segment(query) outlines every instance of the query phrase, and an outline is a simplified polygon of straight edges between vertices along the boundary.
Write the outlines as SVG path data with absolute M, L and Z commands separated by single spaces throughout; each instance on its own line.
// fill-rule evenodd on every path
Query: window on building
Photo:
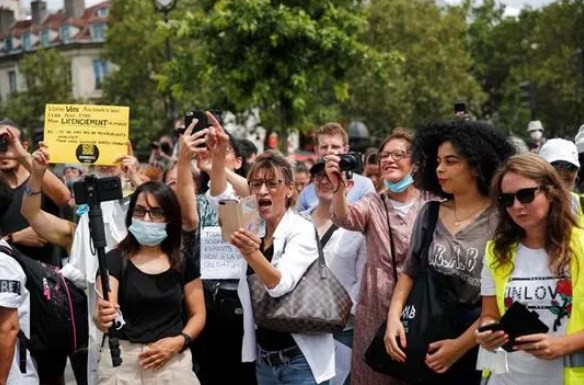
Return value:
M 101 89 L 103 85 L 103 83 L 108 74 L 108 66 L 106 61 L 105 61 L 97 59 L 93 60 L 93 66 L 95 82 L 95 88 L 97 89 Z
M 98 8 L 97 12 L 97 16 L 100 17 L 104 17 L 108 16 L 109 12 L 109 8 Z
M 49 34 L 49 29 L 46 28 L 41 31 L 41 43 L 43 47 L 47 47 L 50 45 Z
M 95 23 L 97 24 L 92 24 L 90 27 L 90 31 L 91 35 L 94 40 L 105 40 L 105 36 L 106 24 L 104 23 Z
M 11 37 L 7 37 L 5 40 L 5 46 L 6 52 L 8 52 L 12 51 L 13 48 L 12 39 Z
M 31 37 L 30 33 L 24 33 L 22 37 L 22 44 L 23 50 L 28 51 L 32 49 L 31 38 Z
M 17 92 L 17 76 L 15 71 L 9 71 L 8 73 L 9 79 L 10 93 L 13 94 Z
M 70 40 L 70 29 L 68 25 L 63 25 L 65 26 L 61 26 L 59 30 L 59 34 L 60 40 L 64 43 L 68 43 Z

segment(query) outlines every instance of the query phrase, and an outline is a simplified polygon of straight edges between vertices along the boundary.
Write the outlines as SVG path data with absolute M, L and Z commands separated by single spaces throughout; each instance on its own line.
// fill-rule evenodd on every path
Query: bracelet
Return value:
M 185 341 L 184 340 L 183 346 L 180 351 L 180 353 L 184 352 L 189 346 L 192 341 L 192 338 L 187 334 L 183 332 L 182 331 L 179 335 L 183 337 Z

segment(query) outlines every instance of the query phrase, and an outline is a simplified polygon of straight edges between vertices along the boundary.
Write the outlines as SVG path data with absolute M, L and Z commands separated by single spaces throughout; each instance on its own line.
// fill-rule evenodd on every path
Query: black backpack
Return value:
M 57 351 L 71 353 L 75 352 L 78 348 L 84 346 L 88 340 L 88 321 L 87 298 L 84 291 L 80 289 L 60 274 L 57 267 L 45 264 L 21 254 L 18 250 L 0 245 L 0 252 L 7 254 L 19 263 L 26 276 L 26 287 L 30 294 L 30 339 L 26 338 L 23 332 L 19 331 L 20 355 L 20 369 L 22 373 L 26 373 L 26 348 L 34 358 L 46 352 Z

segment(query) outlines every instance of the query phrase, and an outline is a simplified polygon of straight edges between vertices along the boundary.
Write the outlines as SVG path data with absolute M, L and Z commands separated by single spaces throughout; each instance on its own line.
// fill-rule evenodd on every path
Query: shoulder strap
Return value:
M 322 248 L 324 248 L 327 243 L 330 239 L 334 233 L 339 227 L 337 225 L 333 224 L 332 224 L 322 237 L 320 239 L 320 243 Z
M 424 231 L 423 244 L 421 249 L 422 257 L 425 255 L 432 242 L 435 229 L 437 223 L 440 205 L 440 202 L 436 201 L 432 201 L 428 203 L 428 211 L 425 224 Z M 425 263 L 421 264 L 426 268 L 428 264 L 428 260 L 429 259 L 425 258 Z
M 26 374 L 27 370 L 26 363 L 27 363 L 26 350 L 30 350 L 30 340 L 27 338 L 22 330 L 19 330 L 17 338 L 19 342 L 19 369 L 22 374 Z
M 397 283 L 398 277 L 396 262 L 395 257 L 395 252 L 393 242 L 393 238 L 390 221 L 389 217 L 389 213 L 387 205 L 385 198 L 388 194 L 382 194 L 380 197 L 384 206 L 385 210 L 388 229 L 390 251 L 392 263 L 392 267 L 394 280 L 394 285 Z

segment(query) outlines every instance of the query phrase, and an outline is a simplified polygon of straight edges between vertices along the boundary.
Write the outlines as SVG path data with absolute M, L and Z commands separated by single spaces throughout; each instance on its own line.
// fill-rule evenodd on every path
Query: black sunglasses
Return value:
M 543 188 L 540 186 L 535 187 L 521 189 L 513 193 L 503 193 L 499 194 L 497 198 L 499 202 L 502 206 L 507 208 L 512 206 L 514 203 L 516 197 L 520 203 L 524 204 L 531 203 L 535 198 L 535 193 Z
M 578 167 L 575 165 L 571 163 L 563 161 L 555 161 L 557 162 L 552 162 L 551 165 L 557 170 L 565 170 L 569 172 L 574 172 L 578 171 Z

